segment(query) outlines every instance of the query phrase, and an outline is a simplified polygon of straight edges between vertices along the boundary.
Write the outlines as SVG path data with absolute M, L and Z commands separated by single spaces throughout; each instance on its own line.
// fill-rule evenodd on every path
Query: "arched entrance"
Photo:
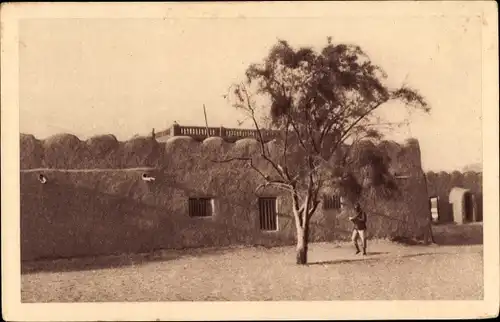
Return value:
M 467 189 L 456 187 L 451 189 L 449 197 L 450 204 L 452 205 L 453 216 L 454 222 L 460 224 L 473 222 L 477 220 L 477 213 L 476 202 L 474 194 Z

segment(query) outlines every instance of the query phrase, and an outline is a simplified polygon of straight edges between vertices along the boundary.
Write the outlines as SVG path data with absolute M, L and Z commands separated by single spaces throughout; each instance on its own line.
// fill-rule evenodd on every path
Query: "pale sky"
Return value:
M 171 126 L 174 120 L 183 125 L 204 125 L 203 104 L 207 107 L 209 126 L 237 127 L 239 116 L 222 96 L 232 83 L 243 79 L 245 70 L 250 63 L 259 62 L 278 38 L 285 39 L 293 46 L 307 45 L 318 47 L 326 44 L 326 36 L 332 36 L 334 41 L 358 44 L 388 73 L 391 83 L 401 84 L 404 80 L 426 97 L 432 108 L 431 115 L 411 114 L 411 125 L 391 134 L 388 138 L 400 141 L 411 136 L 420 140 L 424 170 L 455 170 L 471 163 L 482 162 L 481 97 L 481 23 L 477 18 L 415 17 L 402 16 L 394 19 L 361 17 L 329 18 L 276 18 L 92 19 L 54 19 L 21 21 L 19 29 L 19 53 L 20 131 L 41 138 L 63 132 L 73 133 L 84 139 L 97 134 L 113 133 L 122 141 L 136 134 L 147 134 L 154 127 L 157 132 Z M 383 114 L 391 121 L 400 121 L 409 115 L 398 104 L 384 106 Z

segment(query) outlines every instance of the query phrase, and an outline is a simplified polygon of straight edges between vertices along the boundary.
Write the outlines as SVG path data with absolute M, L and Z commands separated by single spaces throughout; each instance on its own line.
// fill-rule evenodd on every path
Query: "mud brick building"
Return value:
M 42 140 L 23 133 L 20 138 L 21 228 L 21 251 L 23 260 L 112 254 L 127 252 L 147 252 L 159 249 L 235 245 L 278 245 L 293 244 L 295 231 L 289 195 L 279 190 L 265 189 L 256 193 L 256 187 L 262 183 L 262 178 L 252 169 L 239 162 L 213 163 L 214 159 L 232 156 L 251 156 L 259 167 L 267 167 L 258 156 L 260 144 L 252 130 L 209 128 L 210 138 L 206 136 L 206 128 L 174 126 L 168 130 L 158 133 L 154 137 L 137 137 L 121 143 L 112 135 L 97 136 L 84 141 L 71 134 L 61 134 Z M 397 181 L 400 198 L 387 200 L 376 199 L 368 195 L 363 197 L 368 210 L 370 237 L 421 237 L 428 228 L 430 217 L 426 180 L 421 165 L 419 143 L 413 139 L 401 144 L 385 141 L 375 146 L 388 152 L 391 170 L 404 178 Z M 329 241 L 349 238 L 348 209 L 340 204 L 340 197 L 332 191 L 322 195 L 322 204 L 311 220 L 311 241 Z M 154 181 L 144 180 L 143 176 L 152 177 Z M 47 180 L 44 184 L 40 180 L 40 174 Z M 273 145 L 272 141 L 266 139 L 266 145 Z

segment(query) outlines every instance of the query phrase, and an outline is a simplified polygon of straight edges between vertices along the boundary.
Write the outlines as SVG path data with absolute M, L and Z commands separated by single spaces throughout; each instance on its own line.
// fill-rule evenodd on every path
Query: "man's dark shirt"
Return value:
M 355 229 L 360 230 L 365 230 L 366 228 L 366 220 L 367 222 L 366 213 L 359 207 L 358 207 L 355 209 L 357 214 L 356 217 L 353 218 L 352 221 L 355 227 Z

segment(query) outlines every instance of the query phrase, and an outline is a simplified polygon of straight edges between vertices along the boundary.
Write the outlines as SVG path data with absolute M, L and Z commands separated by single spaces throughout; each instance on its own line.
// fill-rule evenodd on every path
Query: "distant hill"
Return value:
M 472 163 L 474 164 L 470 164 L 464 167 L 462 171 L 464 172 L 471 171 L 477 172 L 481 172 L 483 171 L 482 167 L 482 163 Z

